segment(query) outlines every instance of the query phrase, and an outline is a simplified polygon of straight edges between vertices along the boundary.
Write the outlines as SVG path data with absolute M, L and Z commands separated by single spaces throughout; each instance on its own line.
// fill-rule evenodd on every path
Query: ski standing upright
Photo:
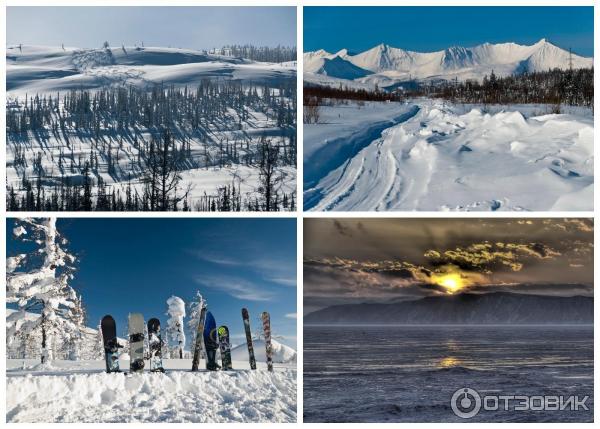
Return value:
M 201 309 L 200 317 L 196 332 L 194 351 L 193 358 L 192 367 L 192 371 L 198 371 L 199 363 L 202 352 L 202 344 L 203 340 L 204 326 L 206 315 L 207 310 L 204 304 Z
M 271 335 L 270 316 L 268 312 L 263 312 L 261 315 L 263 325 L 263 329 L 265 338 L 266 356 L 268 371 L 273 373 L 272 350 Z
M 160 326 L 160 321 L 156 318 L 152 318 L 147 322 L 148 333 L 149 355 L 150 371 L 157 372 L 165 372 L 162 361 L 162 342 Z
M 143 372 L 144 364 L 144 321 L 142 313 L 130 313 L 128 320 L 129 329 L 130 363 L 130 372 Z
M 218 328 L 218 334 L 219 346 L 221 357 L 223 370 L 232 370 L 231 349 L 229 331 L 227 326 L 223 325 Z
M 107 373 L 116 372 L 120 372 L 118 357 L 118 348 L 122 347 L 118 343 L 116 332 L 116 324 L 112 316 L 106 314 L 101 321 L 101 328 L 104 347 L 106 370 Z
M 242 315 L 247 344 L 249 356 L 250 369 L 255 370 L 256 368 L 256 362 L 254 353 L 253 346 L 248 310 L 246 308 L 242 308 Z

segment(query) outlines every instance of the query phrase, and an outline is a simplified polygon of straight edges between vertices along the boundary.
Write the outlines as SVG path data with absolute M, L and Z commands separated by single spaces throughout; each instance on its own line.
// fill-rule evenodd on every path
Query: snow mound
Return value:
M 128 375 L 122 374 L 90 373 L 12 377 L 7 379 L 7 421 L 12 422 L 296 422 L 296 372 L 292 370 L 272 373 L 262 370 L 255 371 L 207 372 L 170 371 L 165 374 L 151 373 Z
M 594 155 L 593 150 L 593 117 L 577 112 L 562 114 L 538 114 L 542 106 L 503 106 L 502 110 L 493 112 L 478 106 L 462 106 L 435 100 L 419 99 L 413 100 L 418 112 L 396 125 L 377 129 L 378 133 L 352 134 L 352 139 L 345 138 L 356 151 L 343 151 L 340 140 L 330 140 L 329 124 L 313 124 L 305 126 L 305 134 L 312 143 L 308 147 L 319 147 L 305 162 L 305 181 L 304 206 L 306 210 L 415 211 L 446 211 L 593 210 Z M 347 107 L 333 106 L 323 116 L 337 118 L 352 112 Z M 344 125 L 338 134 L 347 135 L 345 124 L 350 118 L 336 120 Z M 360 113 L 361 117 L 370 117 L 369 113 L 363 111 L 373 108 L 368 104 Z M 369 124 L 363 124 L 362 129 L 369 129 Z M 340 159 L 342 152 L 347 157 Z M 316 175 L 315 166 L 320 169 Z
M 297 356 L 297 352 L 290 347 L 280 343 L 272 339 L 273 361 L 275 363 L 296 363 Z M 247 344 L 245 343 L 235 347 L 231 350 L 232 360 L 237 361 L 245 361 L 249 359 Z M 254 340 L 253 343 L 255 358 L 257 362 L 266 362 L 266 349 L 264 340 Z

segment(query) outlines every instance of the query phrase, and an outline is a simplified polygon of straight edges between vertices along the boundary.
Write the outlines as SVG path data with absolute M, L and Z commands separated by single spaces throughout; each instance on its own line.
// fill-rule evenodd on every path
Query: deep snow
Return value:
M 505 106 L 487 111 L 481 106 L 461 106 L 437 100 L 419 99 L 407 103 L 404 110 L 417 106 L 418 112 L 399 124 L 384 129 L 379 137 L 359 133 L 370 125 L 364 110 L 388 107 L 390 114 L 400 108 L 392 103 L 369 103 L 361 110 L 338 106 L 323 108 L 323 124 L 305 125 L 305 146 L 309 148 L 305 163 L 305 171 L 310 171 L 306 164 L 310 160 L 311 148 L 321 148 L 319 153 L 338 157 L 336 151 L 323 151 L 331 138 L 331 129 L 327 123 L 338 115 L 344 116 L 338 131 L 340 138 L 336 143 L 363 148 L 332 170 L 325 169 L 310 177 L 319 177 L 318 184 L 307 180 L 304 193 L 305 210 L 445 210 L 449 211 L 502 210 L 593 210 L 593 117 L 589 111 L 574 109 L 566 114 L 547 114 L 545 106 Z M 318 161 L 323 165 L 328 165 L 325 158 Z
M 296 365 L 274 364 L 275 372 L 269 374 L 264 363 L 257 363 L 257 371 L 250 371 L 248 361 L 233 361 L 234 370 L 225 372 L 191 371 L 191 360 L 164 360 L 166 373 L 120 374 L 108 374 L 103 371 L 104 361 L 54 361 L 51 366 L 39 367 L 37 361 L 7 360 L 6 406 L 8 422 L 263 422 L 296 422 Z M 129 361 L 120 360 L 121 368 L 127 369 Z M 199 366 L 204 369 L 204 361 Z
M 22 104 L 26 96 L 63 94 L 71 90 L 93 90 L 106 87 L 131 86 L 149 89 L 158 84 L 194 88 L 206 79 L 218 82 L 232 80 L 258 86 L 261 93 L 263 84 L 276 88 L 282 81 L 291 82 L 296 80 L 296 62 L 267 63 L 182 49 L 154 47 L 138 47 L 112 48 L 109 55 L 105 49 L 86 49 L 23 45 L 20 50 L 18 46 L 9 46 L 6 53 L 7 71 L 7 104 L 11 104 L 17 96 Z M 190 158 L 186 168 L 179 171 L 181 177 L 180 194 L 190 185 L 188 204 L 192 209 L 207 196 L 216 196 L 222 187 L 233 184 L 244 198 L 253 199 L 259 193 L 259 169 L 242 163 L 222 166 L 216 165 L 221 142 L 248 142 L 252 148 L 264 135 L 275 143 L 283 142 L 294 130 L 278 128 L 274 119 L 257 110 L 249 108 L 247 120 L 241 122 L 235 112 L 229 110 L 223 122 L 206 125 L 207 136 L 183 132 L 190 145 Z M 20 192 L 21 177 L 35 178 L 34 166 L 36 157 L 41 156 L 41 168 L 46 174 L 43 185 L 50 190 L 67 177 L 74 183 L 82 183 L 83 171 L 77 162 L 69 162 L 70 168 L 66 169 L 59 165 L 58 159 L 65 161 L 66 153 L 74 160 L 88 160 L 94 149 L 94 138 L 68 127 L 62 138 L 51 132 L 41 133 L 30 132 L 26 137 L 8 135 L 6 153 L 6 183 Z M 106 134 L 100 139 L 109 143 L 116 171 L 110 172 L 103 152 L 100 157 L 99 171 L 92 174 L 94 182 L 93 195 L 97 194 L 97 183 L 101 178 L 109 194 L 114 190 L 124 196 L 130 185 L 132 194 L 143 195 L 145 171 L 135 168 L 140 152 L 131 142 L 130 134 L 149 142 L 155 131 L 136 127 L 118 135 Z M 288 165 L 278 165 L 275 172 L 277 193 L 291 195 L 296 189 L 296 167 Z M 15 161 L 20 155 L 23 159 L 25 167 Z

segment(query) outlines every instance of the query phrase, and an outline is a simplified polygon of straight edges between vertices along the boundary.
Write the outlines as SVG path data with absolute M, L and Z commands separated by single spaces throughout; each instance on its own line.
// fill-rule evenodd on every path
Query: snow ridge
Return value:
M 305 79 L 311 81 L 314 75 L 324 75 L 337 78 L 363 82 L 368 75 L 376 75 L 380 83 L 384 84 L 390 79 L 396 82 L 415 80 L 444 79 L 474 79 L 481 80 L 493 70 L 496 75 L 502 76 L 525 72 L 544 71 L 555 68 L 566 69 L 571 65 L 575 68 L 588 68 L 593 66 L 593 59 L 573 54 L 549 42 L 545 38 L 532 45 L 521 45 L 514 43 L 484 44 L 472 47 L 453 46 L 440 51 L 430 52 L 414 52 L 381 44 L 355 55 L 349 55 L 346 49 L 334 54 L 322 50 L 304 53 Z M 335 67 L 326 66 L 335 61 Z M 374 76 L 370 76 L 368 81 L 373 81 Z M 363 73 L 361 77 L 359 70 Z

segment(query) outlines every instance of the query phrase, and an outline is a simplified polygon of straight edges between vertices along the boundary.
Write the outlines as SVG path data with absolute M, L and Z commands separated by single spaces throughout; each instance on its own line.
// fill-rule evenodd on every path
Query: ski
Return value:
M 229 331 L 227 326 L 223 325 L 218 328 L 218 332 L 219 348 L 221 356 L 223 370 L 232 370 L 231 349 Z
M 118 343 L 116 332 L 116 324 L 112 316 L 106 314 L 101 321 L 101 327 L 104 349 L 105 355 L 106 371 L 107 373 L 116 372 L 120 372 L 118 357 L 118 348 L 122 347 Z
M 129 330 L 130 364 L 130 372 L 142 372 L 144 367 L 144 321 L 142 313 L 130 313 L 128 320 Z
M 263 312 L 261 315 L 263 325 L 263 329 L 265 338 L 266 356 L 268 371 L 273 372 L 272 352 L 271 335 L 270 316 L 268 312 Z
M 203 334 L 204 344 L 206 351 L 207 358 L 206 363 L 206 369 L 212 371 L 220 369 L 220 368 L 216 361 L 216 352 L 219 346 L 217 335 L 217 331 L 216 322 L 212 313 L 209 311 L 207 311 Z
M 255 371 L 256 367 L 256 362 L 254 354 L 252 338 L 250 326 L 249 315 L 247 308 L 242 308 L 242 315 L 247 344 L 249 356 L 250 368 Z
M 207 309 L 206 311 L 206 306 L 203 305 L 201 309 L 200 319 L 197 328 L 195 340 L 195 344 L 193 358 L 192 367 L 192 371 L 197 371 L 199 366 L 199 362 L 202 351 L 202 344 L 203 340 L 204 326 L 206 315 Z
M 147 322 L 149 353 L 149 359 L 150 371 L 155 372 L 165 372 L 162 361 L 162 343 L 160 323 L 159 319 L 153 318 Z

